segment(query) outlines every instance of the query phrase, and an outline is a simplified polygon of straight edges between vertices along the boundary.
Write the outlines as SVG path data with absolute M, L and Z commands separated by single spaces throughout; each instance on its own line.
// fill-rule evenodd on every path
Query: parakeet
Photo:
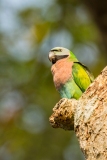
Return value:
M 51 49 L 49 53 L 49 59 L 52 63 L 51 72 L 52 72 L 54 84 L 57 90 L 59 91 L 61 98 L 68 98 L 68 99 L 72 98 L 79 99 L 84 91 L 87 89 L 91 82 L 93 82 L 94 78 L 92 74 L 90 72 L 86 66 L 79 62 L 75 55 L 69 50 L 65 48 L 61 47 L 56 47 L 52 49 Z

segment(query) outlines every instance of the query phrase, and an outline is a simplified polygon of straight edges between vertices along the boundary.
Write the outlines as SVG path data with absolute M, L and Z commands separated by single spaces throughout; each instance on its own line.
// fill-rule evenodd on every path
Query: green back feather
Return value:
M 93 75 L 87 67 L 83 64 L 79 62 L 78 62 L 85 70 L 90 78 L 91 82 L 95 81 L 94 80 L 94 76 Z
M 72 69 L 73 78 L 75 82 L 79 87 L 83 93 L 86 89 L 87 89 L 90 84 L 94 79 L 92 75 L 88 69 L 86 68 L 88 67 L 86 67 L 79 62 L 74 62 Z

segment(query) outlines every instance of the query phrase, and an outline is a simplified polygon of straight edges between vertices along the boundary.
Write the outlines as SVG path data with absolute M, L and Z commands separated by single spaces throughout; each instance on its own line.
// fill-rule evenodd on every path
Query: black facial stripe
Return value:
M 68 57 L 70 55 L 54 55 L 56 56 L 52 58 L 52 64 L 55 64 L 58 60 Z
M 56 55 L 56 58 L 57 60 L 65 58 L 69 56 L 70 55 Z
M 53 57 L 52 60 L 52 64 L 55 64 L 57 60 L 56 57 Z
M 57 60 L 53 59 L 52 60 L 52 64 L 55 64 Z
M 52 51 L 55 52 L 53 51 L 59 52 L 63 51 L 61 50 L 63 49 L 54 49 L 50 50 Z

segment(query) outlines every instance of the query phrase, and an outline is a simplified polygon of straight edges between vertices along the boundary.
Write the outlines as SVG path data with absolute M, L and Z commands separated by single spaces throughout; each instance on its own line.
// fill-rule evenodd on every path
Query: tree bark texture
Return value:
M 80 145 L 80 147 L 85 156 L 86 160 L 107 160 L 107 67 L 105 67 L 105 68 L 89 87 L 86 91 L 81 97 L 78 101 L 73 99 L 67 99 L 65 98 L 60 100 L 56 105 L 53 110 L 53 113 L 49 119 L 52 126 L 52 127 L 57 128 L 62 128 L 66 130 L 74 130 L 79 141 Z

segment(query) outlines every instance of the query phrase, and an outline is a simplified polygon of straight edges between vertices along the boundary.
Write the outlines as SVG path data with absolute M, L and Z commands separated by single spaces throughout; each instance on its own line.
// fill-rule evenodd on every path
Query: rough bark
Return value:
M 107 160 L 107 67 L 105 67 L 105 68 L 101 73 L 89 87 L 86 91 L 78 101 L 73 99 L 72 100 L 68 99 L 61 99 L 56 105 L 53 110 L 55 112 L 51 115 L 50 120 L 50 122 L 53 128 L 62 128 L 66 130 L 70 130 L 74 129 L 77 137 L 79 141 L 81 150 L 82 150 L 85 156 L 86 160 Z

